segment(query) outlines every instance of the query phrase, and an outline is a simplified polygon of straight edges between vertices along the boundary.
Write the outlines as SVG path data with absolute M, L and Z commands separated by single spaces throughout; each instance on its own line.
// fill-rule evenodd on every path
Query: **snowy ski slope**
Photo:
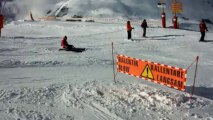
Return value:
M 133 33 L 134 42 L 126 40 L 125 20 L 115 20 L 111 21 L 99 19 L 99 22 L 90 23 L 86 22 L 43 21 L 32 22 L 16 21 L 6 25 L 0 39 L 0 119 L 5 120 L 43 120 L 127 120 L 129 119 L 134 120 L 143 119 L 147 120 L 154 119 L 152 120 L 197 119 L 209 120 L 213 119 L 213 96 L 212 92 L 213 88 L 212 78 L 213 66 L 212 46 L 213 42 L 212 25 L 208 25 L 210 32 L 208 32 L 206 38 L 209 42 L 198 42 L 200 35 L 197 27 L 198 21 L 182 21 L 182 29 L 176 30 L 168 28 L 164 29 L 160 28 L 160 20 L 149 20 L 149 27 L 147 31 L 148 38 L 142 38 L 142 30 L 140 27 L 140 20 L 132 23 L 136 30 Z M 116 83 L 113 82 L 111 47 L 111 42 L 114 42 L 115 52 L 136 58 L 157 62 L 164 64 L 180 67 L 185 69 L 195 60 L 196 56 L 200 56 L 196 85 L 195 90 L 195 95 L 191 101 L 189 100 L 194 76 L 195 64 L 189 69 L 188 74 L 186 93 L 140 79 L 123 74 L 117 72 Z M 86 47 L 88 50 L 82 53 L 77 53 L 62 51 L 58 51 L 60 47 L 60 41 L 64 35 L 68 35 L 68 42 L 78 47 Z

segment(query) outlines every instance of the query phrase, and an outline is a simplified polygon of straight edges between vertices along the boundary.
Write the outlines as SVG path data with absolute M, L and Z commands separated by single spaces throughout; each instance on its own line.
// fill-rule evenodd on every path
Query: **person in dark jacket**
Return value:
M 128 39 L 132 39 L 131 35 L 132 36 L 131 34 L 132 30 L 133 29 L 135 29 L 131 26 L 130 21 L 127 21 L 126 27 L 127 29 L 127 37 Z
M 208 31 L 205 21 L 204 22 L 203 18 L 199 25 L 200 30 L 201 34 L 201 36 L 200 41 L 204 41 L 205 36 L 205 32 Z
M 67 40 L 67 36 L 64 36 L 61 42 L 61 45 L 63 49 L 73 49 L 75 47 L 72 45 L 68 44 Z
M 146 20 L 147 19 L 144 19 L 141 25 L 141 26 L 143 29 L 143 37 L 146 37 L 146 29 L 148 26 Z

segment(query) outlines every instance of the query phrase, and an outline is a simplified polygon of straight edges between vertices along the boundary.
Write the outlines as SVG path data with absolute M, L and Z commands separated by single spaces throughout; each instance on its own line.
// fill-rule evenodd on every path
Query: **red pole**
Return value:
M 116 77 L 115 72 L 115 68 L 114 57 L 114 53 L 113 48 L 114 50 L 113 41 L 112 44 L 112 57 L 113 67 L 113 71 L 114 81 L 116 84 L 115 75 Z
M 0 12 L 0 38 L 1 36 L 1 29 L 3 28 L 4 22 L 4 17 Z
M 165 9 L 164 11 L 165 4 L 164 0 L 161 0 L 161 6 L 162 4 L 161 8 L 162 6 L 162 12 L 161 16 L 162 20 L 162 28 L 166 28 L 166 18 Z
M 199 58 L 199 56 L 197 56 L 196 61 L 196 66 L 195 71 L 194 80 L 193 84 L 192 91 L 190 99 L 191 100 L 194 93 L 195 84 L 196 80 L 197 70 Z
M 174 29 L 178 29 L 178 20 L 176 14 L 175 15 L 173 18 L 173 24 L 174 26 L 173 25 Z
M 166 16 L 164 11 L 163 11 L 161 16 L 162 20 L 162 28 L 166 28 Z

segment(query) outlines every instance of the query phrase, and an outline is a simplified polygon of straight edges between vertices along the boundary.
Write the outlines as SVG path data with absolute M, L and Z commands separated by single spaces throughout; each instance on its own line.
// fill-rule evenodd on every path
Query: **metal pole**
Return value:
M 113 71 L 114 81 L 116 84 L 115 75 L 115 69 L 114 56 L 114 52 L 113 48 L 114 50 L 113 43 L 112 41 L 112 57 L 113 67 Z
M 192 91 L 190 99 L 191 100 L 194 93 L 195 84 L 196 80 L 197 70 L 199 58 L 199 56 L 197 56 L 196 61 L 196 66 L 195 70 L 194 79 L 192 90 Z
M 1 14 L 3 14 L 3 11 L 6 4 L 6 1 L 5 1 L 2 6 L 1 10 Z
M 161 0 L 161 5 L 164 5 L 165 5 L 165 4 L 164 0 Z M 164 12 L 164 6 L 163 7 L 163 14 Z
M 136 39 L 135 38 L 135 27 L 133 30 L 133 39 L 132 40 Z

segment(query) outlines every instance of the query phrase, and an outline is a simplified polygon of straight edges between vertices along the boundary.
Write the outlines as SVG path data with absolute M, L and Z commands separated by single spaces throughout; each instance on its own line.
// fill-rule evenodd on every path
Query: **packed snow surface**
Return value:
M 133 20 L 132 23 L 135 28 L 132 33 L 134 41 L 127 40 L 125 24 L 126 19 L 102 19 L 98 18 L 91 22 L 39 21 L 34 22 L 20 21 L 14 21 L 4 27 L 0 41 L 0 119 L 5 120 L 136 120 L 140 119 L 147 120 L 173 120 L 177 119 L 188 120 L 196 119 L 209 120 L 213 120 L 213 79 L 212 75 L 213 71 L 213 42 L 212 25 L 208 24 L 209 31 L 206 35 L 207 42 L 198 42 L 200 35 L 197 21 L 181 21 L 180 24 L 181 29 L 174 29 L 170 28 L 162 29 L 160 20 L 148 19 L 147 38 L 142 38 L 141 20 Z M 186 88 L 185 92 L 180 91 L 141 79 L 120 73 L 116 73 L 116 83 L 113 81 L 112 42 L 114 43 L 114 55 L 121 54 L 136 58 L 187 69 L 199 55 L 199 61 L 194 95 L 191 100 L 190 98 L 195 70 L 195 63 L 188 70 Z M 59 51 L 61 39 L 64 35 L 68 35 L 68 42 L 76 47 L 85 47 L 87 50 L 81 53 L 77 53 L 65 51 Z

